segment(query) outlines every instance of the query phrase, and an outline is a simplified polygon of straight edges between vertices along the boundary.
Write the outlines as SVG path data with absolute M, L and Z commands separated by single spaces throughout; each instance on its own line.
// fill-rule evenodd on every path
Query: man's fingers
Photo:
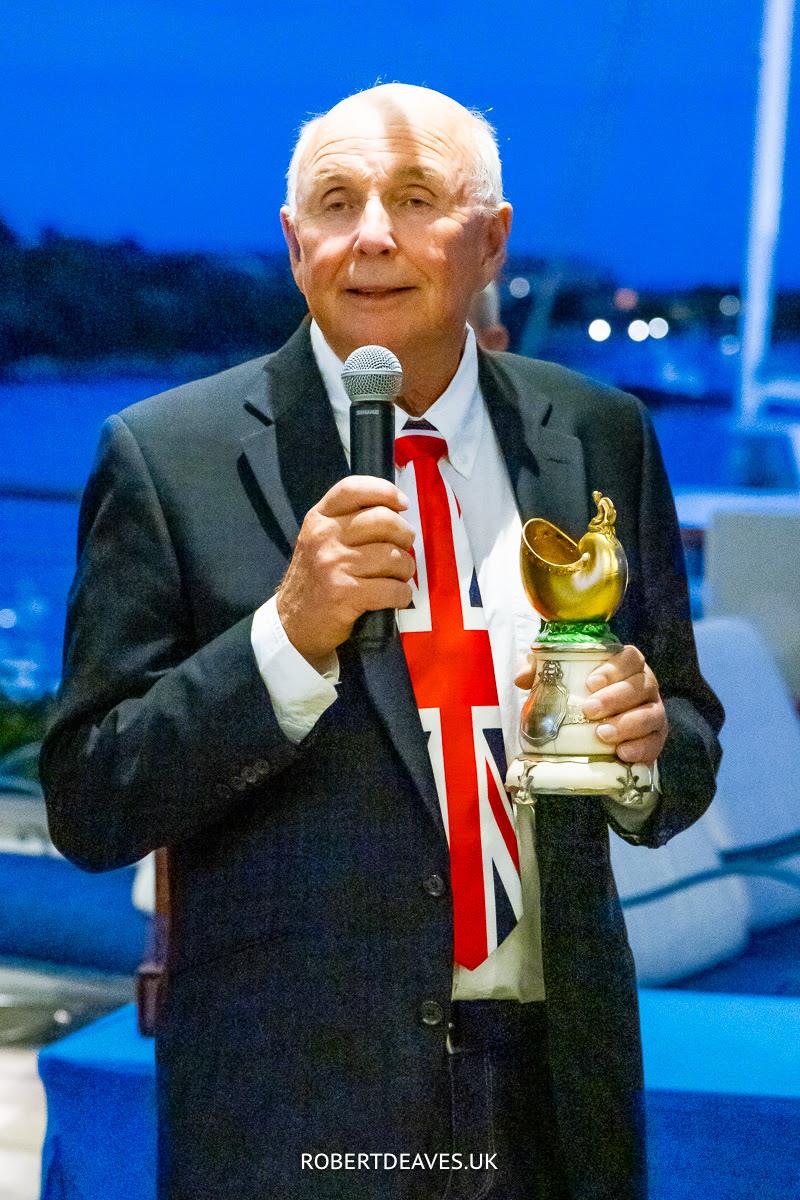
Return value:
M 390 608 L 399 609 L 406 608 L 412 600 L 412 593 L 408 583 L 393 579 L 381 578 L 360 580 L 358 595 L 360 611 L 372 611 Z
M 651 671 L 648 676 L 643 670 L 618 683 L 609 684 L 593 694 L 584 704 L 583 709 L 585 715 L 591 719 L 596 719 L 606 716 L 612 716 L 622 713 L 658 698 L 658 689 Z
M 632 676 L 648 670 L 644 657 L 638 649 L 631 645 L 626 645 L 622 649 L 593 671 L 586 681 L 588 690 L 593 692 L 612 683 L 618 682 Z
M 413 544 L 415 537 L 415 530 L 399 513 L 384 505 L 378 505 L 373 507 L 362 509 L 342 521 L 342 539 L 348 546 L 363 546 L 371 543 L 384 542 L 391 543 L 408 551 Z
M 338 481 L 322 498 L 316 506 L 319 512 L 328 517 L 337 517 L 355 513 L 362 509 L 383 505 L 397 512 L 408 509 L 408 499 L 394 484 L 376 477 L 352 475 Z
M 613 720 L 601 723 L 597 728 L 596 732 L 599 739 L 615 749 L 618 755 L 628 761 L 639 761 L 635 756 L 635 747 L 643 740 L 648 742 L 652 739 L 657 742 L 660 749 L 666 739 L 667 723 L 663 706 L 660 699 L 618 715 Z
M 413 577 L 416 567 L 414 557 L 406 551 L 396 546 L 381 542 L 360 547 L 355 552 L 350 564 L 350 570 L 353 575 L 361 579 L 377 579 L 381 578 L 396 579 L 406 583 Z
M 663 748 L 665 737 L 659 734 L 654 734 L 647 737 L 623 743 L 616 747 L 617 756 L 624 762 L 635 763 L 641 763 L 651 766 L 655 763 Z

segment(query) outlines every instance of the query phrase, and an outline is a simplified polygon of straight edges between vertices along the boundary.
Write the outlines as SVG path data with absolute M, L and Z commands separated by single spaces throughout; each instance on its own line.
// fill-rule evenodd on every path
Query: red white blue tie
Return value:
M 473 970 L 506 938 L 522 915 L 518 846 L 513 811 L 504 788 L 506 766 L 496 682 L 488 631 L 474 564 L 456 495 L 439 469 L 448 445 L 429 422 L 409 420 L 395 444 L 398 484 L 410 498 L 409 520 L 417 523 L 416 560 L 412 605 L 397 615 L 401 638 L 429 750 L 450 850 L 454 919 L 454 960 Z

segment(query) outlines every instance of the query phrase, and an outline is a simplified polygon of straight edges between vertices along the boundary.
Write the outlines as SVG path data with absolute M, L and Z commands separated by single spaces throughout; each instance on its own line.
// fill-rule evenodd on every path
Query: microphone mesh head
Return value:
M 352 352 L 346 361 L 341 376 L 344 387 L 351 402 L 368 398 L 391 401 L 401 392 L 403 379 L 401 366 L 395 355 L 384 347 L 376 345 L 367 345 Z

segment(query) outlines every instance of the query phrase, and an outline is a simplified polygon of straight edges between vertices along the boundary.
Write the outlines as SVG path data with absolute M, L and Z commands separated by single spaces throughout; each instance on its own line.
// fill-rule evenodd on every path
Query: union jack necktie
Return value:
M 518 846 L 513 812 L 503 785 L 506 768 L 497 689 L 489 637 L 473 560 L 456 496 L 439 468 L 448 451 L 446 442 L 429 422 L 409 420 L 395 443 L 396 463 L 403 473 L 399 484 L 411 500 L 407 517 L 418 526 L 414 551 L 417 569 L 412 584 L 412 605 L 397 614 L 402 643 L 429 751 L 450 852 L 454 918 L 454 962 L 473 970 L 506 938 L 522 915 Z

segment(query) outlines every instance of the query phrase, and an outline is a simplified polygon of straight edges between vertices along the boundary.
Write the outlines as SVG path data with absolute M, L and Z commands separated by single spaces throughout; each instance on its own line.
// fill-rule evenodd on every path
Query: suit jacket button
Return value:
M 423 887 L 426 893 L 434 897 L 440 897 L 445 893 L 446 887 L 445 883 L 440 875 L 435 873 L 427 877 L 423 882 Z
M 254 769 L 260 779 L 266 778 L 270 772 L 270 766 L 268 762 L 264 760 L 259 760 L 254 765 Z
M 259 779 L 259 775 L 254 767 L 246 767 L 242 769 L 241 775 L 248 784 L 255 784 Z
M 426 1000 L 421 1003 L 419 1011 L 420 1018 L 423 1024 L 429 1027 L 435 1027 L 441 1025 L 444 1020 L 444 1011 L 441 1005 L 437 1002 L 433 1000 Z
M 220 783 L 215 786 L 214 791 L 217 797 L 224 799 L 230 799 L 233 794 L 232 788 L 223 783 Z

